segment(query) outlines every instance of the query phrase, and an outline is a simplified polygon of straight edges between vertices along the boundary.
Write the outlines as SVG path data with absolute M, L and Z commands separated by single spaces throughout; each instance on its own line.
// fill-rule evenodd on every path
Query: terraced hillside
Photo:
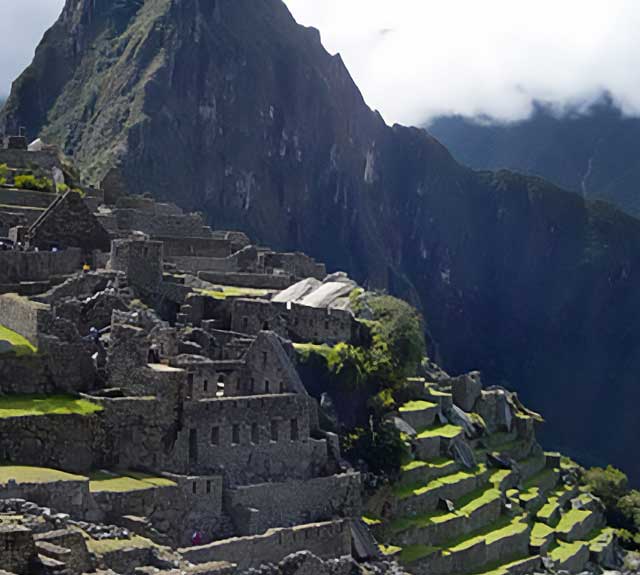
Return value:
M 381 489 L 370 498 L 365 519 L 375 533 L 383 553 L 396 559 L 409 571 L 417 575 L 477 574 L 496 575 L 523 575 L 548 568 L 579 573 L 590 561 L 605 566 L 612 562 L 615 545 L 614 532 L 606 526 L 601 502 L 577 486 L 576 465 L 557 454 L 543 452 L 536 440 L 534 426 L 541 418 L 521 405 L 516 396 L 500 388 L 481 390 L 479 381 L 468 376 L 452 380 L 448 387 L 416 379 L 411 381 L 417 399 L 399 407 L 395 421 L 411 447 L 412 457 L 402 468 L 399 479 L 392 485 Z

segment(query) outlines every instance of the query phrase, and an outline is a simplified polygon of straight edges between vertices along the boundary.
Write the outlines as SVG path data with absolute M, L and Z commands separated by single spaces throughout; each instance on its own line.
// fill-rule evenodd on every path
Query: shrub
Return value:
M 368 427 L 359 427 L 342 437 L 342 447 L 346 457 L 353 461 L 363 460 L 371 472 L 378 474 L 384 473 L 391 474 L 397 473 L 409 454 L 409 450 L 400 433 L 391 423 L 383 421 L 376 421 L 372 418 Z
M 8 164 L 0 164 L 0 185 L 6 184 L 7 180 L 7 177 L 9 173 L 9 169 L 7 165 Z
M 632 490 L 618 501 L 618 507 L 621 513 L 625 518 L 636 530 L 640 532 L 640 491 Z M 640 534 L 639 537 L 639 543 L 640 541 Z
M 596 467 L 587 470 L 584 475 L 583 481 L 596 496 L 600 498 L 608 509 L 612 510 L 616 507 L 618 500 L 627 493 L 628 478 L 623 472 L 610 465 L 605 469 Z
M 20 189 L 50 192 L 54 191 L 53 181 L 48 178 L 38 178 L 33 175 L 21 175 L 15 177 L 14 183 L 15 187 Z

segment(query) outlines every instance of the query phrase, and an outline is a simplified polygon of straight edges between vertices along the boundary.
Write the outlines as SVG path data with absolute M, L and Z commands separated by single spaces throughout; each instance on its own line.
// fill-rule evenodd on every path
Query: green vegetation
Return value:
M 68 481 L 80 481 L 86 479 L 85 477 L 70 474 L 53 469 L 21 466 L 0 466 L 0 484 L 5 484 L 10 480 L 16 481 L 18 484 L 25 483 L 46 483 Z
M 172 487 L 177 485 L 172 481 L 162 477 L 158 477 L 148 476 L 144 474 L 130 472 L 124 475 L 118 475 L 103 471 L 90 476 L 90 492 L 127 492 L 145 490 L 160 487 Z
M 439 550 L 438 548 L 424 545 L 411 545 L 402 549 L 399 555 L 400 560 L 405 563 L 411 563 L 423 558 L 431 555 Z
M 0 164 L 0 185 L 4 185 L 7 181 L 7 177 L 9 173 L 9 169 L 7 165 L 7 164 L 2 163 L 4 164 Z
M 7 341 L 12 345 L 12 349 L 9 353 L 13 353 L 19 356 L 30 355 L 37 352 L 37 348 L 21 335 L 5 327 L 0 324 L 0 341 Z
M 609 466 L 605 469 L 601 468 L 593 468 L 586 471 L 583 478 L 584 482 L 589 488 L 592 493 L 601 499 L 607 508 L 616 506 L 619 499 L 625 496 L 627 492 L 628 478 L 623 472 L 611 466 Z
M 27 416 L 60 415 L 67 415 L 71 414 L 84 415 L 88 415 L 102 411 L 102 407 L 83 399 L 65 395 L 46 396 L 36 395 L 21 395 L 19 396 L 6 396 L 0 397 L 0 418 L 22 417 Z
M 486 471 L 486 467 L 482 464 L 477 467 L 476 472 L 462 471 L 433 480 L 426 484 L 396 485 L 393 491 L 394 495 L 400 499 L 403 499 L 414 496 L 418 496 L 441 487 L 448 484 L 454 484 L 464 480 L 479 476 Z
M 52 193 L 56 190 L 52 179 L 44 177 L 38 178 L 33 175 L 19 175 L 14 178 L 14 186 L 19 189 L 39 191 Z
M 402 548 L 397 546 L 389 545 L 384 545 L 382 544 L 378 546 L 382 554 L 386 556 L 390 556 L 395 555 L 402 551 Z
M 352 461 L 363 460 L 373 473 L 384 473 L 390 470 L 397 471 L 407 459 L 409 454 L 408 448 L 397 429 L 389 422 L 377 420 L 372 422 L 371 427 L 359 427 L 345 435 L 341 435 L 341 447 L 347 457 Z
M 230 286 L 216 286 L 217 290 L 208 290 L 198 289 L 197 292 L 215 299 L 223 300 L 230 297 L 262 297 L 266 296 L 271 292 L 265 289 L 249 288 Z
M 571 509 L 562 516 L 556 528 L 557 533 L 569 533 L 574 526 L 586 520 L 593 513 L 589 510 Z
M 529 527 L 522 517 L 511 518 L 506 516 L 503 516 L 495 522 L 476 532 L 462 537 L 448 544 L 446 548 L 446 553 L 454 553 L 468 548 L 475 545 L 481 541 L 485 541 L 488 545 L 504 538 L 519 534 L 525 532 Z
M 421 431 L 417 436 L 417 439 L 429 438 L 434 437 L 440 437 L 444 438 L 451 439 L 460 435 L 463 431 L 461 427 L 454 425 L 450 424 L 446 424 Z
M 433 403 L 421 400 L 411 401 L 406 403 L 399 408 L 399 412 L 410 412 L 421 411 L 437 407 L 436 403 Z
M 92 538 L 87 538 L 86 543 L 90 551 L 98 555 L 103 555 L 124 549 L 137 548 L 143 549 L 157 547 L 151 540 L 135 535 L 128 539 L 110 539 L 96 540 Z
M 549 557 L 554 561 L 562 564 L 580 552 L 586 543 L 578 541 L 573 543 L 566 543 L 559 540 L 558 546 L 549 553 Z

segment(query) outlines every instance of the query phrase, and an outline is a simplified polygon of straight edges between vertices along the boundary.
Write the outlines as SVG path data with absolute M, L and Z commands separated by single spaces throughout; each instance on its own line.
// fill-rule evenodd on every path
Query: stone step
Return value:
M 399 481 L 399 485 L 425 484 L 435 479 L 456 473 L 461 469 L 460 465 L 453 459 L 441 458 L 429 461 L 426 461 L 417 459 L 403 466 L 401 470 L 401 475 Z
M 455 510 L 451 512 L 440 512 L 400 519 L 393 522 L 388 526 L 390 533 L 389 538 L 394 545 L 404 546 L 420 544 L 434 546 L 442 546 L 453 539 L 457 539 L 473 532 L 477 532 L 498 520 L 502 511 L 502 495 L 499 490 L 492 487 L 487 487 L 481 490 L 476 491 L 455 502 Z
M 570 573 L 578 573 L 582 572 L 590 557 L 589 545 L 581 541 L 571 543 L 563 542 L 559 542 L 558 546 L 548 554 L 548 558 L 553 565 L 556 571 L 566 571 Z
M 39 554 L 41 555 L 65 564 L 71 559 L 72 553 L 70 549 L 45 541 L 39 540 L 41 541 L 36 541 L 36 548 Z
M 542 570 L 541 556 L 537 555 L 520 559 L 503 564 L 491 570 L 475 574 L 476 575 L 528 575 Z
M 603 526 L 604 520 L 601 514 L 590 510 L 575 509 L 571 509 L 562 515 L 558 524 L 555 529 L 558 539 L 570 543 L 587 538 L 591 532 Z
M 411 401 L 400 407 L 398 411 L 400 417 L 416 430 L 431 427 L 434 423 L 440 409 L 437 403 L 425 401 Z
M 454 474 L 444 476 L 422 485 L 398 486 L 394 489 L 395 503 L 393 517 L 406 517 L 434 512 L 437 508 L 441 499 L 457 500 L 487 485 L 490 474 L 485 465 L 479 465 L 475 471 L 461 471 Z
M 427 461 L 438 458 L 442 455 L 447 454 L 451 441 L 464 435 L 464 431 L 461 427 L 449 424 L 426 428 L 420 431 L 412 441 L 418 458 Z
M 42 569 L 49 575 L 53 575 L 57 573 L 63 574 L 67 572 L 67 565 L 63 562 L 51 558 L 45 555 L 38 555 L 38 561 Z

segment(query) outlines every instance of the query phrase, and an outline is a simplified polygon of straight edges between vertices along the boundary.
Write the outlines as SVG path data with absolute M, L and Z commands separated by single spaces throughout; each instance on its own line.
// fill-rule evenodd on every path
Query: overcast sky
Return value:
M 534 99 L 551 102 L 559 107 L 591 101 L 607 89 L 627 113 L 640 115 L 640 0 L 394 0 L 285 0 L 300 23 L 320 28 L 325 46 L 331 53 L 340 52 L 370 105 L 380 110 L 388 122 L 419 124 L 439 113 L 484 114 L 503 119 L 527 117 Z M 63 4 L 64 0 L 0 0 L 0 94 L 8 92 L 11 81 L 30 60 L 34 49 L 43 32 L 55 19 Z

